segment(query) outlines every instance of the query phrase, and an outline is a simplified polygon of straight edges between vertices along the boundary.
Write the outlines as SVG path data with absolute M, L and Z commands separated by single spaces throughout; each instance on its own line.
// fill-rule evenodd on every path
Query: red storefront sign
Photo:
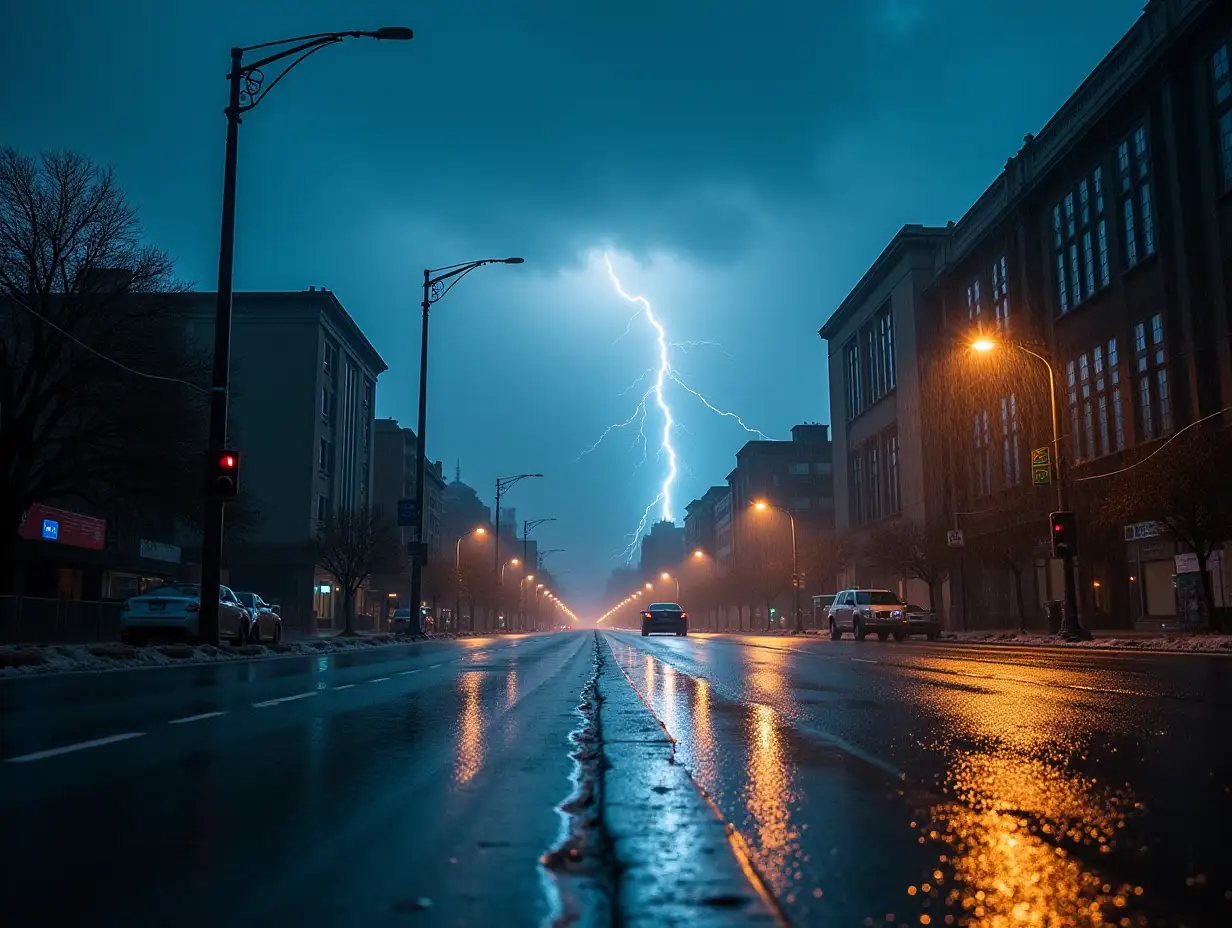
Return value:
M 26 539 L 47 541 L 69 546 L 100 550 L 105 546 L 106 524 L 103 520 L 35 503 L 23 516 L 18 535 Z

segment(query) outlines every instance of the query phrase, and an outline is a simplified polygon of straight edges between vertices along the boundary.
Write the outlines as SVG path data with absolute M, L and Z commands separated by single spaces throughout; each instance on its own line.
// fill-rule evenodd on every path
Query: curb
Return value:
M 604 768 L 602 820 L 617 867 L 615 908 L 622 926 L 689 926 L 697 928 L 785 924 L 755 874 L 741 862 L 729 838 L 727 827 L 707 802 L 685 768 L 675 762 L 674 742 L 612 659 L 604 641 L 604 657 L 598 678 Z

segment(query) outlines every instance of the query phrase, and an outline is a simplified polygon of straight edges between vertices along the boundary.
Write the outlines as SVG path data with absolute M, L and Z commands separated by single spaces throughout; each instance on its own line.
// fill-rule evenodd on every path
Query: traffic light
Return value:
M 240 466 L 240 457 L 237 451 L 227 450 L 208 452 L 206 469 L 207 491 L 217 498 L 224 500 L 233 500 L 237 498 L 239 486 Z
M 1050 513 L 1050 534 L 1053 557 L 1065 558 L 1074 556 L 1077 552 L 1076 522 L 1073 511 L 1058 511 Z

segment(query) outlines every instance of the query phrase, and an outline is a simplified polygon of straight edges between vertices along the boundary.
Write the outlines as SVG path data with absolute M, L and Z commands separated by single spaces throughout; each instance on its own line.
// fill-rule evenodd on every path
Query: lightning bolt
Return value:
M 671 348 L 686 352 L 691 348 L 706 346 L 716 347 L 727 353 L 720 343 L 709 341 L 670 342 L 663 324 L 656 315 L 648 299 L 643 296 L 630 294 L 624 288 L 614 269 L 610 254 L 604 253 L 604 260 L 608 276 L 617 294 L 623 299 L 639 307 L 629 319 L 619 341 L 629 332 L 635 320 L 644 316 L 655 332 L 657 349 L 657 364 L 646 371 L 622 392 L 622 396 L 636 388 L 650 375 L 654 374 L 654 381 L 641 397 L 629 419 L 608 426 L 597 440 L 577 457 L 575 461 L 594 451 L 611 432 L 637 424 L 638 434 L 633 446 L 641 444 L 643 453 L 638 467 L 645 463 L 648 456 L 649 439 L 646 433 L 646 420 L 649 404 L 653 401 L 661 414 L 663 422 L 656 459 L 667 458 L 667 470 L 658 493 L 646 507 L 622 554 L 626 562 L 632 558 L 642 537 L 647 534 L 653 513 L 658 509 L 660 520 L 673 521 L 673 491 L 682 463 L 672 441 L 674 431 L 682 426 L 676 420 L 666 397 L 666 387 L 671 381 L 699 400 L 711 411 L 722 417 L 732 419 L 747 433 L 766 440 L 766 434 L 746 424 L 739 415 L 716 407 L 702 394 L 686 384 L 671 363 Z

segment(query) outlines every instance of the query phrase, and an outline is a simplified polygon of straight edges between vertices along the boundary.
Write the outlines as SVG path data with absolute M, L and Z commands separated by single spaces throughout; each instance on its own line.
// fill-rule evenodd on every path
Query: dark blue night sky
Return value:
M 215 286 L 228 47 L 318 31 L 407 23 L 417 32 L 413 43 L 352 42 L 320 53 L 289 77 L 243 124 L 240 150 L 237 289 L 334 289 L 391 367 L 378 387 L 378 412 L 413 426 L 418 352 L 418 281 L 422 269 L 491 255 L 524 254 L 525 266 L 484 268 L 442 301 L 434 322 L 429 451 L 489 498 L 497 475 L 542 470 L 548 479 L 521 483 L 508 500 L 521 517 L 557 516 L 541 533 L 544 546 L 567 549 L 556 559 L 574 602 L 587 602 L 660 486 L 665 463 L 634 448 L 635 428 L 614 434 L 593 453 L 575 461 L 609 424 L 629 417 L 641 391 L 621 392 L 657 360 L 653 330 L 642 321 L 621 338 L 632 308 L 613 294 L 601 257 L 610 248 L 628 290 L 649 296 L 674 342 L 722 342 L 676 350 L 672 361 L 689 384 L 775 438 L 799 421 L 829 421 L 824 346 L 815 332 L 902 223 L 957 220 L 1031 131 L 1037 131 L 1141 12 L 1142 0 L 926 0 L 580 3 L 575 0 L 464 0 L 419 4 L 377 0 L 267 0 L 246 4 L 46 0 L 8 6 L 0 39 L 0 122 L 5 142 L 26 150 L 72 147 L 116 168 L 154 241 L 175 255 L 181 275 L 207 290 Z M 682 468 L 673 512 L 728 473 L 747 433 L 675 388 Z

